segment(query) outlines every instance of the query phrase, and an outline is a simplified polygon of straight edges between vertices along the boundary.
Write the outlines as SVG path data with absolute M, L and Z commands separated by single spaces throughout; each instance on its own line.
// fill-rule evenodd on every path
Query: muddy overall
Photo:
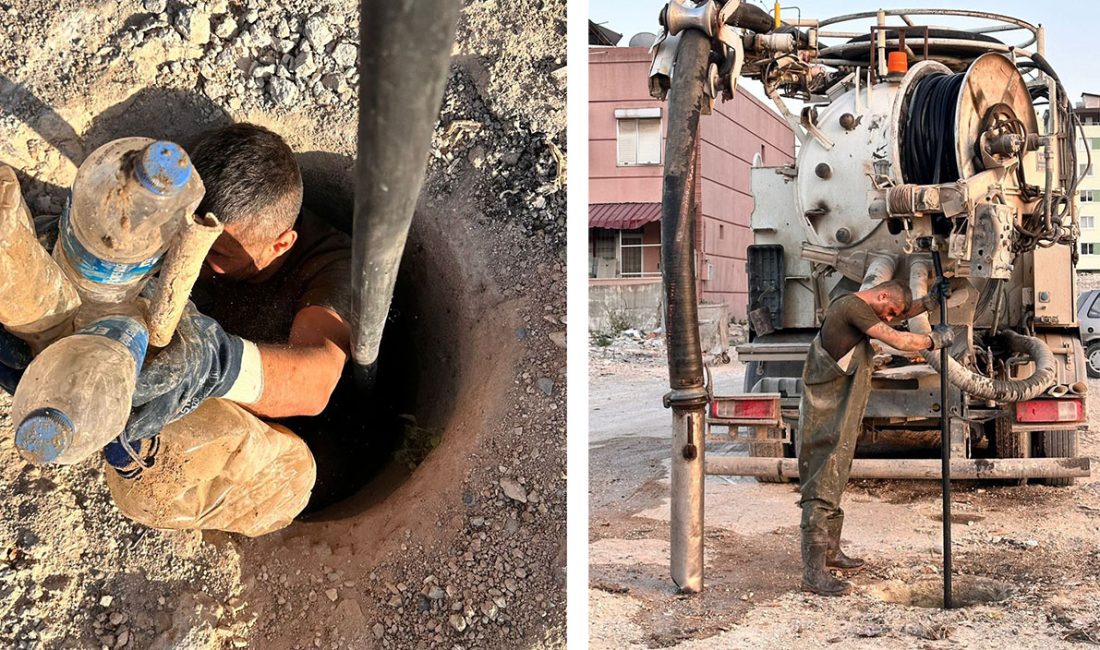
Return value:
M 850 592 L 852 584 L 834 578 L 825 567 L 858 568 L 863 562 L 845 556 L 838 548 L 843 519 L 840 501 L 847 482 L 870 391 L 873 353 L 870 343 L 865 339 L 856 345 L 849 357 L 838 363 L 824 348 L 819 334 L 811 344 L 803 373 L 803 389 L 800 405 L 800 429 L 799 472 L 801 481 L 803 589 L 825 595 L 838 595 Z

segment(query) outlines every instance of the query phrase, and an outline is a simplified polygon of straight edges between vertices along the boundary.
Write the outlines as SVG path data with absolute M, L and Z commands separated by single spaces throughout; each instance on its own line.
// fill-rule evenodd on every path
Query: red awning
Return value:
M 639 228 L 648 223 L 659 220 L 661 215 L 661 203 L 609 203 L 607 204 L 589 204 L 589 228 L 621 229 L 630 230 Z

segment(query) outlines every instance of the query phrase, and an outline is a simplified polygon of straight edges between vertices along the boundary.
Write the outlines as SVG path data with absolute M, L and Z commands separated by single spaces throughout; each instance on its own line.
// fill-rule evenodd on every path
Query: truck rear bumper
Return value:
M 980 459 L 952 459 L 950 467 L 951 478 L 964 480 L 991 479 L 1062 478 L 1087 477 L 1091 472 L 1090 458 L 1034 458 Z M 941 461 L 937 459 L 855 459 L 851 465 L 850 479 L 888 479 L 941 480 Z M 750 476 L 764 478 L 798 478 L 798 460 L 791 458 L 771 458 L 709 455 L 705 462 L 705 472 L 709 475 L 736 476 Z

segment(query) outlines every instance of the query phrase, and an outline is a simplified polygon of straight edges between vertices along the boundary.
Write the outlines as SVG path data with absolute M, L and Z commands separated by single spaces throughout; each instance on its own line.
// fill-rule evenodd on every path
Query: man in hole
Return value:
M 109 466 L 105 477 L 118 508 L 128 517 L 153 528 L 216 529 L 256 536 L 284 527 L 306 508 L 315 509 L 349 494 L 349 477 L 360 478 L 387 458 L 367 434 L 361 404 L 348 373 L 350 344 L 351 239 L 303 208 L 303 179 L 293 151 L 279 135 L 256 125 L 238 124 L 206 132 L 189 152 L 207 190 L 197 212 L 212 212 L 225 223 L 224 232 L 212 246 L 189 304 L 169 345 L 148 357 L 140 372 L 131 415 L 123 434 L 103 450 Z M 12 392 L 21 372 L 7 364 L 0 375 L 3 387 Z M 23 345 L 1 329 L 5 342 Z
M 930 294 L 914 302 L 908 287 L 897 281 L 889 281 L 867 289 L 837 298 L 828 307 L 820 331 L 811 344 L 802 375 L 803 389 L 800 405 L 800 435 L 799 467 L 802 515 L 801 524 L 801 546 L 803 565 L 802 589 L 820 595 L 837 596 L 849 593 L 853 587 L 850 582 L 837 579 L 828 569 L 859 570 L 864 560 L 849 557 L 839 548 L 844 516 L 840 503 L 848 478 L 870 391 L 873 368 L 873 352 L 869 339 L 876 339 L 898 350 L 917 351 L 935 350 L 952 344 L 953 336 L 950 327 L 939 325 L 929 335 L 895 330 L 888 323 L 913 317 L 935 306 L 935 297 Z

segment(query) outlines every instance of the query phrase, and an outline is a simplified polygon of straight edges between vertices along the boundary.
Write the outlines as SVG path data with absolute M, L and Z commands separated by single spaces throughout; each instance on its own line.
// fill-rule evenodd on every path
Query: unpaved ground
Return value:
M 1095 579 L 1100 567 L 1100 484 L 1095 477 L 1068 488 L 958 483 L 954 494 L 954 561 L 957 599 L 983 577 L 1006 585 L 1005 600 L 948 611 L 886 602 L 907 597 L 912 590 L 938 593 L 942 558 L 939 486 L 934 482 L 854 481 L 845 495 L 845 542 L 851 553 L 868 559 L 870 566 L 854 578 L 858 593 L 847 598 L 823 598 L 799 592 L 798 495 L 794 485 L 709 477 L 706 484 L 706 589 L 702 595 L 678 596 L 668 575 L 668 470 L 670 418 L 659 397 L 668 389 L 664 348 L 659 344 L 620 343 L 609 348 L 592 347 L 590 359 L 590 635 L 593 648 L 1060 648 L 1100 644 L 1100 590 Z M 715 369 L 718 389 L 739 393 L 744 369 L 736 362 Z M 1098 456 L 1100 416 L 1093 411 L 1091 430 L 1083 436 L 1081 453 Z M 1100 381 L 1089 384 L 1093 395 L 1100 395 Z
M 420 208 L 435 217 L 418 239 L 442 248 L 417 252 L 436 273 L 438 259 L 462 258 L 448 270 L 472 286 L 471 315 L 456 316 L 449 327 L 495 331 L 467 347 L 432 342 L 442 369 L 457 364 L 487 372 L 483 382 L 463 388 L 472 405 L 450 416 L 442 442 L 412 474 L 392 471 L 380 497 L 255 541 L 218 533 L 152 531 L 128 522 L 111 505 L 97 460 L 66 468 L 33 468 L 14 452 L 6 395 L 0 398 L 0 648 L 68 648 L 503 648 L 561 646 L 564 633 L 565 502 L 564 209 L 564 2 L 469 0 L 463 8 L 450 76 Z M 97 1 L 0 0 L 0 162 L 16 167 L 28 203 L 36 214 L 58 214 L 78 163 L 97 146 L 118 136 L 145 135 L 187 142 L 201 130 L 232 121 L 254 121 L 275 129 L 300 155 L 309 194 L 345 193 L 355 147 L 357 2 L 142 0 Z M 453 376 L 425 376 L 425 385 L 443 392 L 459 381 Z

